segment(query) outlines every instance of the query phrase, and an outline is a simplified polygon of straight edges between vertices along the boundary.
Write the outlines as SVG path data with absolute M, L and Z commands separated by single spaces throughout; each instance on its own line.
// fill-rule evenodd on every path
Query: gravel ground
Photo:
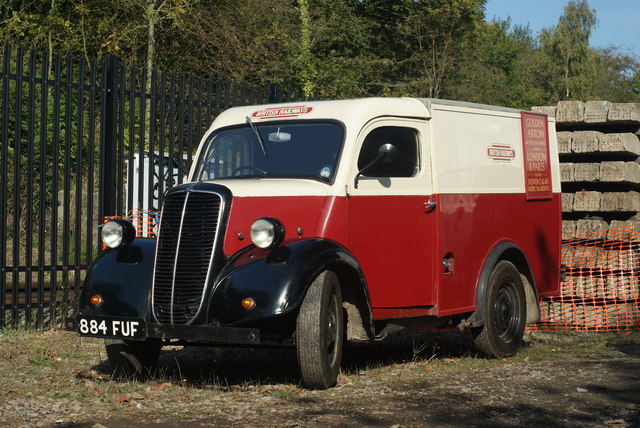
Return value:
M 640 333 L 603 334 L 599 333 L 561 335 L 529 333 L 524 348 L 509 360 L 484 359 L 476 356 L 467 336 L 455 332 L 420 334 L 389 339 L 380 343 L 350 346 L 346 351 L 338 386 L 323 392 L 299 389 L 295 353 L 290 350 L 264 350 L 173 347 L 162 351 L 158 372 L 145 381 L 116 381 L 111 378 L 102 343 L 98 340 L 80 338 L 69 332 L 51 330 L 39 333 L 3 331 L 0 342 L 0 426 L 19 427 L 48 426 L 109 428 L 135 426 L 235 426 L 258 425 L 266 427 L 331 426 L 414 427 L 432 426 L 451 427 L 491 426 L 498 427 L 533 426 L 568 427 L 640 427 Z

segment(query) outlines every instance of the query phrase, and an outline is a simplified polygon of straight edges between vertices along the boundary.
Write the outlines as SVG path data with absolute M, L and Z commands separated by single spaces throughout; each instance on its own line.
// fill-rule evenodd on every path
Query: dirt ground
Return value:
M 0 331 L 0 426 L 108 427 L 153 426 L 178 427 L 192 426 L 331 427 L 344 426 L 399 427 L 504 427 L 527 426 L 569 427 L 640 427 L 640 332 L 610 333 L 527 334 L 525 345 L 515 357 L 507 360 L 486 359 L 476 356 L 468 336 L 456 332 L 428 333 L 392 338 L 378 343 L 350 346 L 346 350 L 338 386 L 325 391 L 299 389 L 295 353 L 288 349 L 268 350 L 193 348 L 169 348 L 162 351 L 158 372 L 145 381 L 118 381 L 112 380 L 102 341 L 77 337 L 74 333 L 53 330 L 39 333 Z

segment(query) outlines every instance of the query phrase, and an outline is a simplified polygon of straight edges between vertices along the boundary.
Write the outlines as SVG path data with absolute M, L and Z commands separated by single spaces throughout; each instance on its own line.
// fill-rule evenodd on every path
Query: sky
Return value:
M 640 0 L 588 0 L 589 5 L 596 10 L 597 26 L 593 29 L 590 40 L 590 45 L 595 48 L 604 47 L 615 45 L 624 53 L 628 53 L 640 57 Z M 556 25 L 568 0 L 487 0 L 485 16 L 488 21 L 495 19 L 503 20 L 510 16 L 512 25 L 520 24 L 524 25 L 528 24 L 534 35 L 538 35 L 541 29 L 551 27 Z

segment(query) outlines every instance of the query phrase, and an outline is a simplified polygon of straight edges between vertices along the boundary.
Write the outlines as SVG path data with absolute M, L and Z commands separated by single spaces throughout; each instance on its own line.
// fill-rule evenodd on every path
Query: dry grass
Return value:
M 454 378 L 464 378 L 472 374 L 505 369 L 524 370 L 531 364 L 570 364 L 586 358 L 606 358 L 613 353 L 640 355 L 640 333 L 551 335 L 547 334 L 530 334 L 525 346 L 514 358 L 507 360 L 492 360 L 478 357 L 466 336 L 451 332 L 438 335 L 430 333 L 402 337 L 379 343 L 350 346 L 346 349 L 338 387 L 325 391 L 307 391 L 299 388 L 295 354 L 292 350 L 266 350 L 194 348 L 185 349 L 176 347 L 163 349 L 158 372 L 144 382 L 134 380 L 120 381 L 112 379 L 102 341 L 78 337 L 75 333 L 53 330 L 37 332 L 4 330 L 0 339 L 0 414 L 0 425 L 8 425 L 35 422 L 24 415 L 34 414 L 35 420 L 43 419 L 51 423 L 58 422 L 99 420 L 116 416 L 125 418 L 144 417 L 183 419 L 202 418 L 219 418 L 230 423 L 248 418 L 259 420 L 274 409 L 286 410 L 290 420 L 304 419 L 308 409 L 300 403 L 325 403 L 346 395 L 353 402 L 366 407 L 373 397 Z

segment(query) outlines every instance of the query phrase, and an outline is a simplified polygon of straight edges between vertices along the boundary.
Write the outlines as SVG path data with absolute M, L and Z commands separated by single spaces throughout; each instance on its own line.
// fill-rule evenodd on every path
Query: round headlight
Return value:
M 133 225 L 125 220 L 118 219 L 114 220 L 111 220 L 107 222 L 102 226 L 101 235 L 103 241 L 106 246 L 110 248 L 116 248 L 131 242 L 135 236 L 135 229 Z
M 276 219 L 267 217 L 259 218 L 251 225 L 250 232 L 250 236 L 253 244 L 262 249 L 267 249 L 279 245 L 284 238 L 285 232 L 284 227 L 281 222 Z

